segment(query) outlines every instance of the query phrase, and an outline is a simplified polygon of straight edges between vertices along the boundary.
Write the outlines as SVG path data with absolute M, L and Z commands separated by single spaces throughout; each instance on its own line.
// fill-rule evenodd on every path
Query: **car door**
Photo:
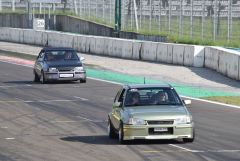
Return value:
M 116 96 L 114 100 L 113 108 L 112 113 L 112 123 L 115 129 L 118 129 L 120 124 L 121 118 L 121 111 L 123 107 L 123 105 L 124 95 L 126 90 L 124 88 L 120 90 L 119 91 Z
M 38 56 L 36 60 L 34 68 L 36 73 L 39 75 L 41 75 L 41 71 L 43 66 L 44 55 L 44 51 L 41 51 Z

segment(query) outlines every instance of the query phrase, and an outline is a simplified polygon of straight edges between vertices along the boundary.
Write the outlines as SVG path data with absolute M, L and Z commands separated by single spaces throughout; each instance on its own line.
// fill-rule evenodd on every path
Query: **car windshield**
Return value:
M 55 51 L 46 51 L 45 60 L 50 61 L 57 61 L 62 60 L 66 61 L 73 60 L 78 60 L 78 57 L 75 51 L 68 50 L 64 51 L 65 50 L 61 51 L 63 50 L 57 51 L 57 50 Z
M 179 97 L 176 92 L 173 88 L 136 88 L 132 89 L 129 89 L 127 92 L 124 104 L 126 106 L 139 106 L 158 105 L 182 105 L 182 103 Z

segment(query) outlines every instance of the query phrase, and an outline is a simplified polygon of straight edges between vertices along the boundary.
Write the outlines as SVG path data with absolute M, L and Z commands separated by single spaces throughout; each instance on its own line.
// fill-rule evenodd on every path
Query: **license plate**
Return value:
M 60 74 L 60 77 L 63 78 L 68 78 L 73 77 L 73 74 Z
M 154 128 L 154 132 L 167 132 L 168 130 L 168 128 L 157 127 L 159 128 Z

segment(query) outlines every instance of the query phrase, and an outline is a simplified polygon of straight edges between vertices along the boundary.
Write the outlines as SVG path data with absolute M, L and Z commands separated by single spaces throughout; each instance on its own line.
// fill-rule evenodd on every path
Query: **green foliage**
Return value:
M 213 97 L 206 97 L 202 98 L 205 99 L 209 100 L 219 102 L 227 104 L 236 105 L 240 106 L 240 97 L 238 96 L 215 96 Z
M 141 21 L 139 33 L 144 35 L 148 35 L 167 36 L 168 42 L 186 44 L 206 45 L 211 46 L 215 46 L 231 47 L 240 48 L 240 22 L 238 18 L 233 18 L 231 38 L 228 42 L 227 37 L 227 18 L 220 18 L 220 25 L 219 31 L 216 36 L 216 41 L 213 40 L 213 19 L 209 17 L 205 17 L 204 28 L 203 36 L 202 34 L 201 25 L 202 19 L 199 17 L 194 18 L 193 27 L 193 34 L 194 35 L 190 36 L 190 24 L 189 17 L 183 17 L 182 26 L 182 31 L 180 31 L 179 24 L 179 18 L 173 16 L 171 23 L 171 33 L 169 33 L 168 22 L 167 17 L 162 16 L 161 21 L 161 26 L 160 26 L 157 18 L 153 18 L 151 24 L 150 24 L 148 19 L 144 19 Z M 92 22 L 97 24 L 104 25 L 108 27 L 114 28 L 114 20 L 111 22 L 102 19 L 102 18 L 92 15 L 91 16 L 87 15 L 82 15 L 80 16 L 75 14 L 72 10 L 67 9 L 65 10 L 60 10 L 52 11 L 51 9 L 51 14 L 60 15 L 70 16 L 76 18 Z M 131 24 L 130 20 L 125 20 L 122 25 L 123 31 L 132 32 L 138 33 L 137 32 L 133 21 Z M 27 14 L 26 10 L 15 10 L 14 12 L 10 9 L 4 9 L 1 13 Z M 34 10 L 34 14 L 40 14 L 40 10 Z M 48 10 L 46 10 L 44 14 L 48 14 Z

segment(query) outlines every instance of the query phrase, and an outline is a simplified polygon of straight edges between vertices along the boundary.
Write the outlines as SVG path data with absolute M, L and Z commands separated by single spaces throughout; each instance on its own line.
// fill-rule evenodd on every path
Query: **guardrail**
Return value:
M 29 29 L 7 28 L 0 28 L 0 41 L 6 41 L 20 43 L 37 45 L 44 46 L 46 45 L 54 47 L 71 47 L 76 49 L 77 51 L 85 53 L 101 55 L 128 59 L 149 61 L 156 62 L 166 63 L 185 66 L 194 67 L 205 67 L 216 71 L 228 77 L 236 80 L 240 80 L 240 56 L 239 52 L 234 51 L 223 48 L 217 47 L 207 47 L 195 45 L 188 45 L 168 43 L 161 43 L 145 41 L 133 40 L 95 36 L 73 34 L 53 31 L 38 31 Z

